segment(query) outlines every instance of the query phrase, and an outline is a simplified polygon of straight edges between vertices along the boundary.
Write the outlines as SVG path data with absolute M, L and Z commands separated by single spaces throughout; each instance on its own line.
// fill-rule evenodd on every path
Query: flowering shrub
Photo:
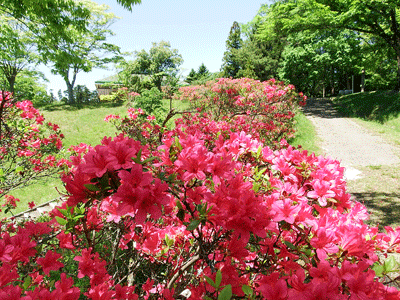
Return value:
M 271 145 L 283 138 L 287 139 L 293 137 L 294 129 L 294 124 L 293 119 L 299 103 L 304 105 L 306 97 L 301 94 L 295 93 L 294 86 L 281 83 L 277 83 L 274 79 L 264 82 L 247 78 L 236 79 L 220 78 L 216 82 L 210 81 L 203 85 L 197 86 L 189 86 L 180 88 L 177 99 L 188 100 L 192 108 L 197 108 L 202 112 L 206 112 L 208 118 L 216 122 L 222 122 L 236 130 L 248 132 L 262 140 L 266 144 Z
M 158 147 L 130 138 L 123 134 L 112 138 L 105 138 L 95 147 L 77 146 L 71 158 L 71 170 L 62 176 L 67 193 L 67 202 L 52 211 L 50 220 L 2 227 L 0 243 L 0 299 L 186 299 L 400 299 L 397 288 L 387 286 L 383 282 L 398 268 L 393 258 L 387 258 L 389 253 L 400 253 L 400 230 L 387 227 L 384 233 L 364 223 L 368 216 L 365 206 L 350 199 L 343 176 L 344 170 L 337 161 L 301 151 L 281 142 L 282 149 L 274 151 L 252 135 L 242 132 L 226 132 L 219 135 L 206 134 L 189 126 L 187 131 L 178 120 L 178 129 L 163 132 Z
M 58 172 L 57 167 L 64 162 L 57 160 L 55 154 L 61 149 L 62 145 L 61 139 L 63 138 L 58 126 L 49 122 L 46 123 L 44 117 L 35 109 L 30 101 L 24 101 L 13 103 L 11 94 L 4 91 L 0 93 L 0 198 L 12 190 L 27 184 L 31 181 L 38 178 L 45 177 Z

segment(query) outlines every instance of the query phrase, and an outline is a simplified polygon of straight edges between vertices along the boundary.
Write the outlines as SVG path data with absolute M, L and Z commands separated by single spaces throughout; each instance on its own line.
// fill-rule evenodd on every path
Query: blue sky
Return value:
M 142 4 L 133 6 L 132 13 L 123 8 L 114 0 L 94 0 L 100 4 L 107 4 L 115 15 L 122 18 L 117 20 L 110 28 L 116 34 L 107 41 L 121 47 L 122 51 L 132 52 L 144 49 L 148 51 L 151 47 L 153 42 L 169 41 L 172 48 L 177 49 L 185 62 L 181 65 L 182 74 L 186 75 L 193 67 L 196 71 L 203 62 L 209 70 L 213 72 L 219 71 L 222 61 L 223 54 L 226 49 L 225 43 L 233 22 L 246 23 L 253 19 L 262 4 L 269 3 L 269 0 L 259 1 L 233 0 L 204 0 L 200 1 L 190 0 L 142 0 Z M 78 72 L 76 84 L 85 85 L 94 90 L 94 82 L 115 73 L 111 65 L 109 70 L 96 69 L 89 73 Z M 61 76 L 51 74 L 47 67 L 40 68 L 51 82 L 46 85 L 56 93 L 59 89 L 66 90 L 66 86 Z

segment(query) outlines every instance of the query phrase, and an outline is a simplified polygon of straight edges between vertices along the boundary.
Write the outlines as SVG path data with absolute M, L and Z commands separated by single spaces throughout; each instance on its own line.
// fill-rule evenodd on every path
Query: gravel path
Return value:
M 399 159 L 400 150 L 387 142 L 380 136 L 369 131 L 348 118 L 341 117 L 333 108 L 330 100 L 314 100 L 312 99 L 308 101 L 307 105 L 304 109 L 305 114 L 313 123 L 322 142 L 320 146 L 324 152 L 323 154 L 339 160 L 347 170 L 348 180 L 357 175 L 357 166 L 379 166 L 392 165 L 400 163 L 400 157 Z

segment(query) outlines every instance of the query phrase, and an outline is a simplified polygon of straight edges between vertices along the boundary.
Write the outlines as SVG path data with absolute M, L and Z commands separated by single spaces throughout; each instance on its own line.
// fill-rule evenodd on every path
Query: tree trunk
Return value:
M 13 75 L 9 77 L 7 77 L 7 80 L 9 84 L 9 90 L 14 96 L 14 93 L 15 89 L 14 89 L 16 77 L 17 76 Z
M 75 98 L 73 92 L 73 87 L 71 83 L 70 82 L 66 82 L 67 86 L 68 94 L 68 103 L 70 104 L 74 104 L 75 100 Z
M 74 86 L 76 79 L 77 72 L 77 68 L 75 67 L 74 67 L 72 80 L 70 82 L 69 77 L 69 68 L 65 70 L 64 71 L 63 77 L 65 82 L 66 82 L 68 94 L 68 102 L 69 104 L 73 104 L 75 103 L 74 90 Z
M 362 70 L 361 79 L 361 92 L 363 93 L 365 90 L 365 69 Z
M 396 51 L 397 55 L 397 81 L 396 85 L 395 90 L 399 91 L 400 89 L 400 51 Z M 400 50 L 399 48 L 398 50 Z

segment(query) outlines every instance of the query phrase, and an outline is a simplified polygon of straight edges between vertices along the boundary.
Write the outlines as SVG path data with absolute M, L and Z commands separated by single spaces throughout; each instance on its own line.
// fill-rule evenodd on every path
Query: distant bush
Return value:
M 128 99 L 128 95 L 127 90 L 123 89 L 119 89 L 119 90 L 108 95 L 100 95 L 100 101 L 103 102 L 110 102 L 115 104 L 117 103 L 121 103 L 127 100 Z
M 132 106 L 136 108 L 140 108 L 144 110 L 147 114 L 156 114 L 163 111 L 163 105 L 162 100 L 164 97 L 164 93 L 160 91 L 159 90 L 158 88 L 154 87 L 149 90 L 144 90 L 141 94 L 141 95 L 135 97 L 133 103 L 132 101 Z

